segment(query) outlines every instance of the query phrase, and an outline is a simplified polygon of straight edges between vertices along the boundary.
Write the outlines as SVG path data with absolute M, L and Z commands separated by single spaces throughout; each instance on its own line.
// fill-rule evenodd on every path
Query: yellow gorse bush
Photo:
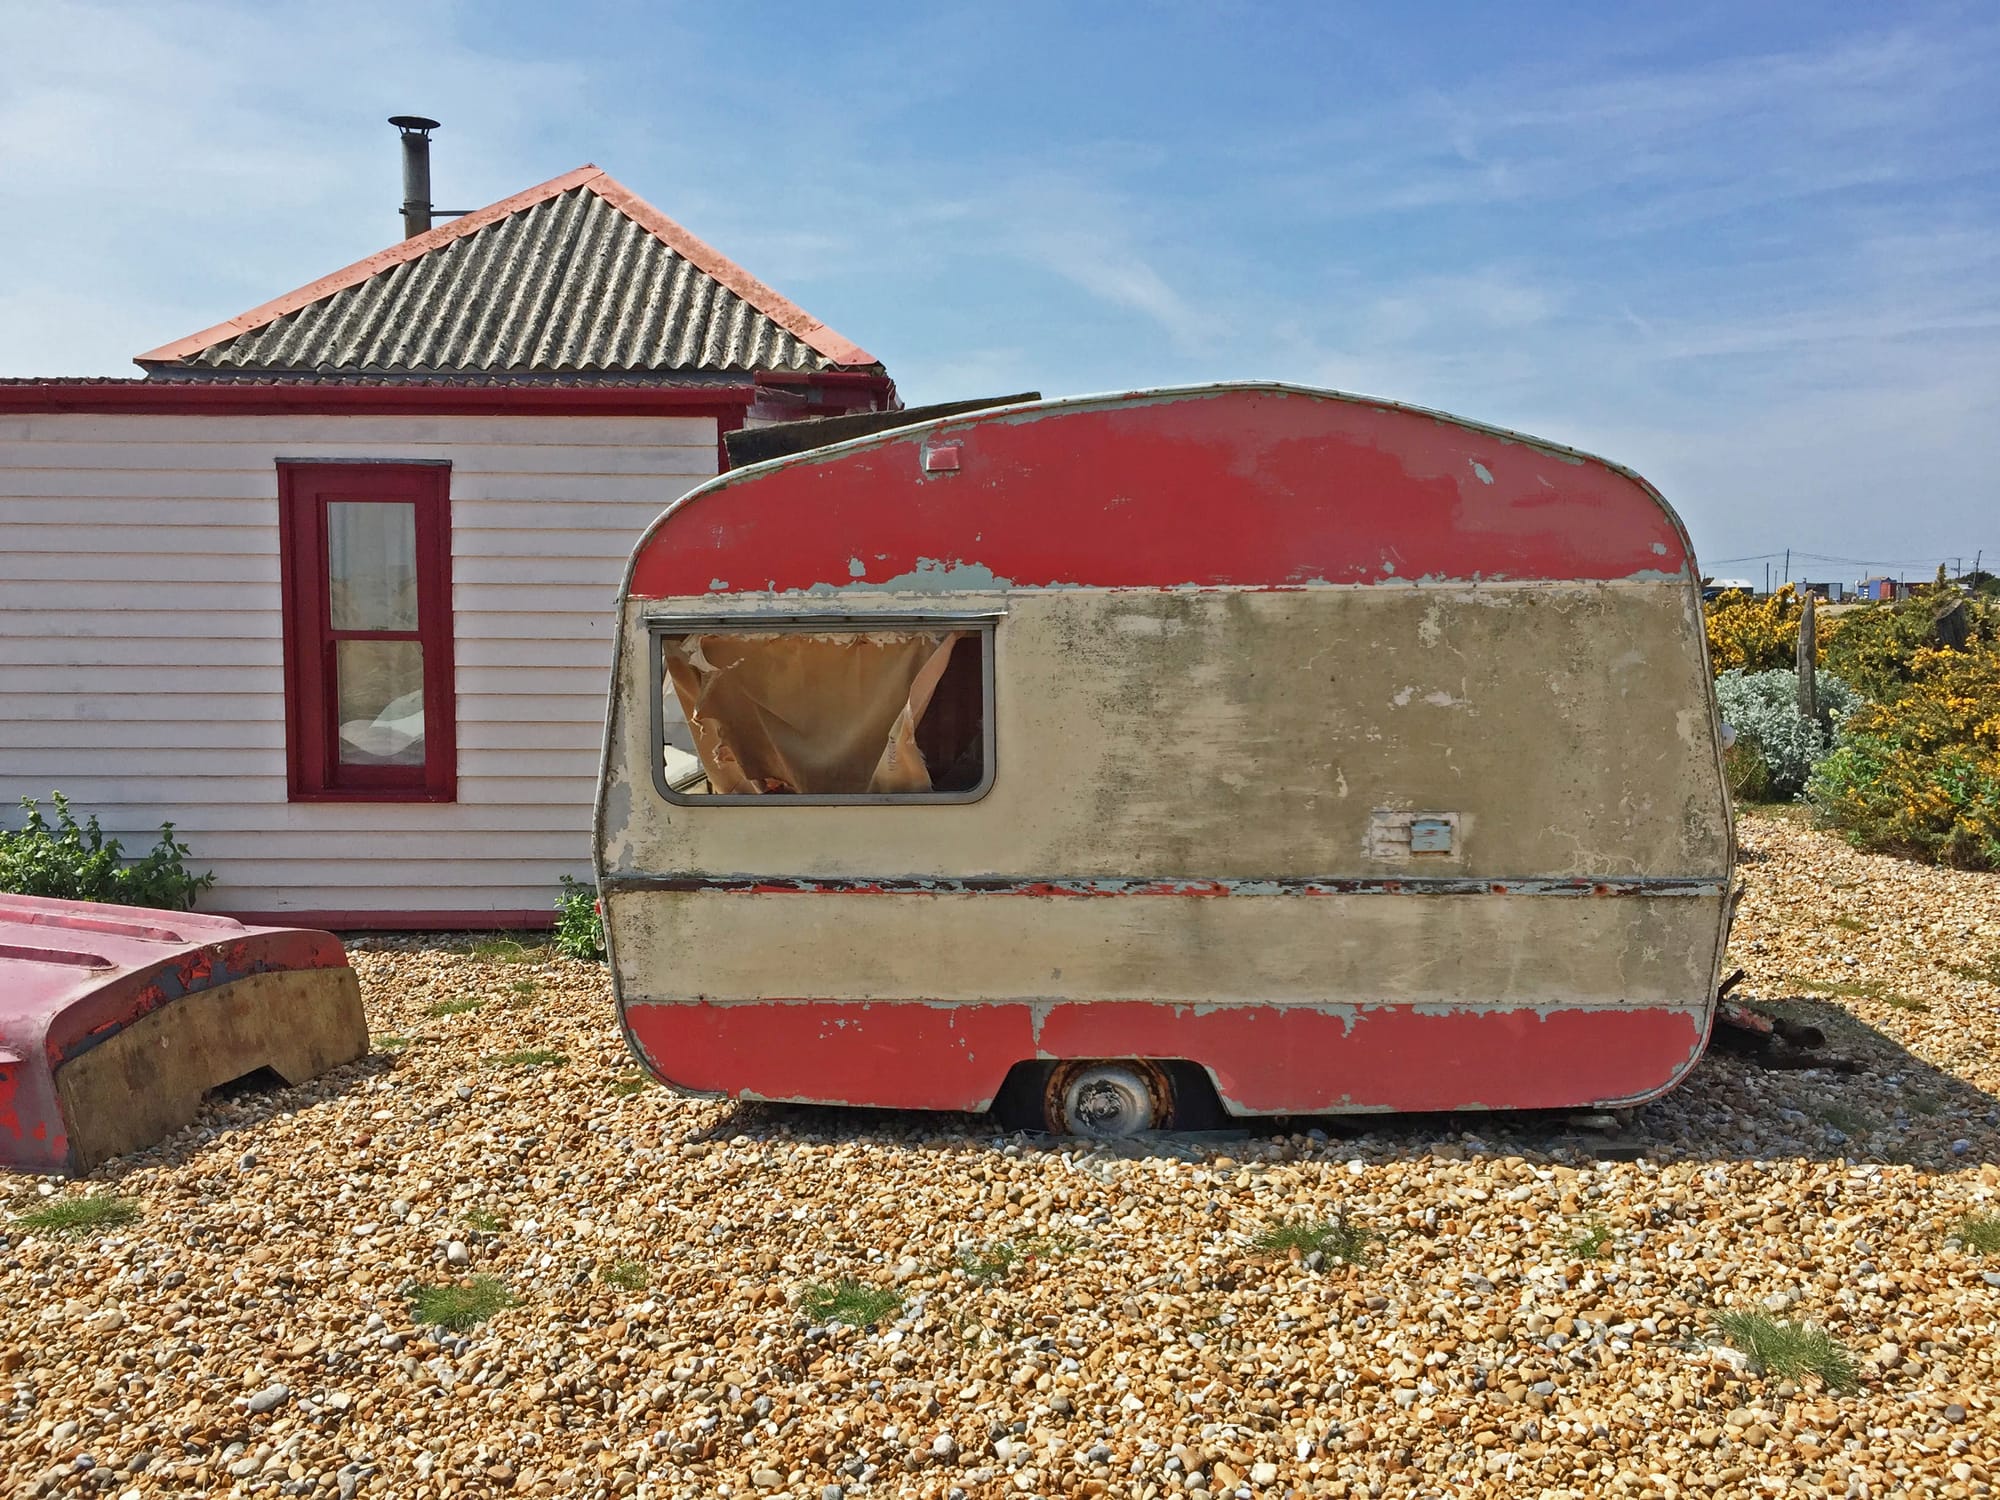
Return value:
M 1794 667 L 1803 604 L 1794 587 L 1788 583 L 1775 593 L 1760 600 L 1739 592 L 1725 593 L 1703 608 L 1712 671 L 1717 674 L 1738 669 L 1748 673 Z M 1836 623 L 1822 616 L 1816 623 L 1816 660 L 1824 660 L 1826 641 Z
M 1911 651 L 1902 665 L 1907 681 L 1889 702 L 1865 704 L 1849 721 L 1842 745 L 1816 767 L 1806 792 L 1822 818 L 1858 846 L 1972 868 L 2000 869 L 2000 646 L 1976 639 L 1966 651 L 1924 647 Z

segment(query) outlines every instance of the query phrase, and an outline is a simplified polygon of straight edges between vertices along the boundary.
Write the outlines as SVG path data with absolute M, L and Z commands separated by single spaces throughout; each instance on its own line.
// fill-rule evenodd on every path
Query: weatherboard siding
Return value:
M 667 504 L 716 470 L 716 422 L 706 418 L 53 415 L 0 416 L 0 795 L 9 803 L 59 789 L 137 851 L 166 818 L 218 882 L 202 903 L 208 910 L 506 912 L 550 907 L 560 875 L 589 873 L 589 823 L 619 578 L 633 542 Z M 451 468 L 458 797 L 455 803 L 290 803 L 287 799 L 276 459 L 449 460 Z

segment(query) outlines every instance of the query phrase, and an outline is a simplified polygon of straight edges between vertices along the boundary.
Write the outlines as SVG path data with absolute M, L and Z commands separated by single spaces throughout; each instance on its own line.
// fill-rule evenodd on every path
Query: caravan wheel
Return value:
M 1053 1133 L 1111 1140 L 1166 1126 L 1173 1118 L 1174 1092 L 1169 1074 L 1158 1063 L 1148 1060 L 1070 1060 L 1051 1069 L 1043 1089 L 1043 1113 L 1047 1128 Z

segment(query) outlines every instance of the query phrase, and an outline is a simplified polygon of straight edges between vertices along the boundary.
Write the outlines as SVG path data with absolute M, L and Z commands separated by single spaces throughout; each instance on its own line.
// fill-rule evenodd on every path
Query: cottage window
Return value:
M 449 466 L 431 463 L 282 463 L 278 466 L 285 650 L 288 769 L 291 800 L 452 801 L 455 795 L 455 740 L 450 601 Z
M 992 630 L 983 623 L 916 621 L 868 628 L 807 624 L 778 629 L 708 628 L 655 632 L 658 681 L 655 751 L 661 792 L 671 800 L 786 801 L 968 801 L 983 795 L 991 781 Z

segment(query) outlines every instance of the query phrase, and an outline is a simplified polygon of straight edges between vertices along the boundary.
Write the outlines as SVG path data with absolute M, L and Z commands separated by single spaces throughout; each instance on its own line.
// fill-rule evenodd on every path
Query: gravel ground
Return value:
M 194 1129 L 76 1184 L 0 1175 L 0 1482 L 9 1494 L 772 1496 L 1198 1495 L 1979 1495 L 1994 1483 L 2000 1254 L 1977 1255 L 1954 1235 L 1962 1216 L 2000 1212 L 2000 880 L 1861 856 L 1788 820 L 1752 815 L 1735 954 L 1758 998 L 1829 1033 L 1827 1052 L 1858 1068 L 1771 1071 L 1722 1055 L 1611 1140 L 1545 1118 L 1290 1122 L 1262 1130 L 1094 1147 L 998 1137 L 980 1120 L 687 1102 L 639 1083 L 611 1025 L 603 971 L 543 953 L 480 953 L 464 938 L 354 943 L 378 1047 L 366 1061 L 308 1087 L 218 1103 Z M 1714 1318 L 1733 1309 L 1821 1326 L 1854 1357 L 1857 1389 L 1763 1372 L 1721 1341 Z M 66 1238 L 24 1227 L 20 1214 L 87 1193 L 130 1198 L 138 1217 Z M 457 1333 L 418 1320 L 412 1288 L 482 1287 L 513 1303 Z M 1352 1227 L 1363 1260 L 1258 1249 L 1258 1235 L 1286 1219 Z M 832 1321 L 809 1288 L 900 1297 L 863 1329 Z

